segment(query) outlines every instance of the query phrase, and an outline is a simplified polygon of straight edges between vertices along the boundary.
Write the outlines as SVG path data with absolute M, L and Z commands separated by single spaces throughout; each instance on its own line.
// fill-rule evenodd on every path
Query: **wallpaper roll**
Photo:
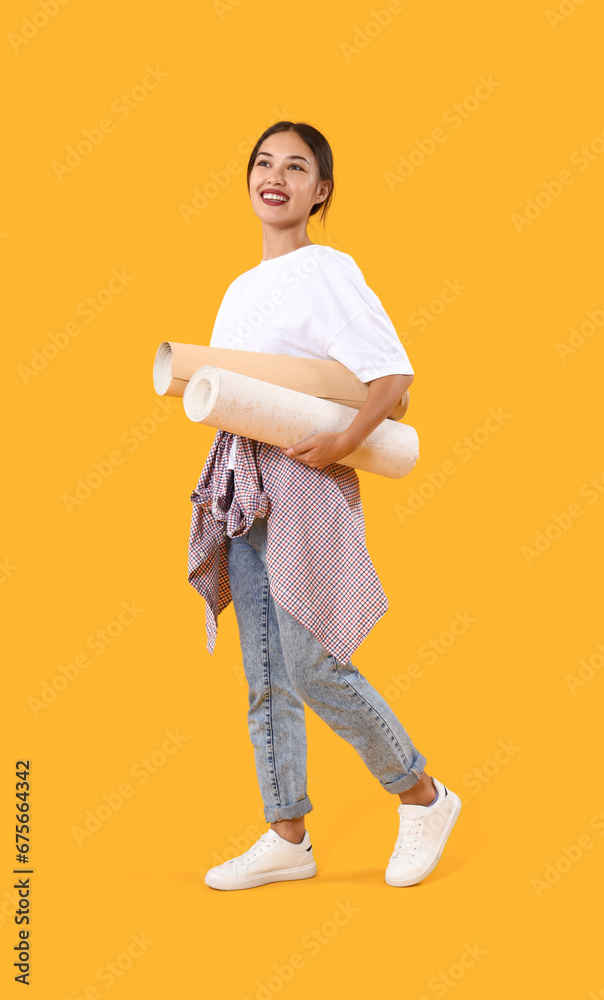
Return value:
M 366 399 L 369 385 L 360 381 L 347 367 L 336 361 L 211 347 L 164 341 L 157 349 L 153 372 L 154 388 L 159 395 L 182 396 L 192 374 L 203 365 L 212 365 L 278 385 L 360 409 Z M 405 414 L 409 404 L 409 393 L 407 390 L 388 416 L 392 420 L 400 420 Z
M 356 413 L 353 408 L 213 366 L 203 366 L 192 375 L 184 392 L 183 403 L 186 414 L 192 421 L 282 447 L 288 447 L 320 431 L 343 431 L 350 425 Z M 417 433 L 413 427 L 384 419 L 355 451 L 339 460 L 341 464 L 395 479 L 402 478 L 413 469 L 419 458 L 419 442 Z

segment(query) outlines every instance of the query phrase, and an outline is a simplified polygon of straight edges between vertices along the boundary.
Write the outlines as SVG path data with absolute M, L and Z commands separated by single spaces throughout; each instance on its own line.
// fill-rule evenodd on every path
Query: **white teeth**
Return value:
M 270 193 L 263 193 L 262 196 L 263 198 L 272 200 L 276 201 L 280 201 L 284 202 L 288 200 L 285 196 L 282 196 Z

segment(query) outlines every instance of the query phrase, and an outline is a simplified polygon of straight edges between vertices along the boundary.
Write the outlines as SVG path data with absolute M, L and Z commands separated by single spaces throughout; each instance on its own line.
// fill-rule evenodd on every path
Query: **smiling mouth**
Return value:
M 277 195 L 272 193 L 268 193 L 262 192 L 261 197 L 265 204 L 276 205 L 281 205 L 286 203 L 290 200 L 287 196 L 283 195 Z

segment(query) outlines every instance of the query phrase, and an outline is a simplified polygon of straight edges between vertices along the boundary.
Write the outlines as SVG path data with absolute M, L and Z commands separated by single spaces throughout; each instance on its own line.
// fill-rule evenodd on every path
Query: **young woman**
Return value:
M 394 327 L 351 256 L 312 242 L 307 233 L 308 218 L 321 210 L 323 223 L 334 189 L 332 152 L 326 138 L 309 124 L 280 121 L 262 133 L 249 158 L 247 176 L 252 208 L 262 223 L 263 257 L 259 264 L 239 276 L 228 287 L 216 318 L 210 346 L 338 360 L 369 386 L 366 400 L 344 432 L 323 431 L 283 449 L 218 430 L 194 494 L 189 555 L 189 581 L 205 597 L 208 650 L 213 653 L 218 615 L 233 599 L 249 693 L 248 724 L 268 829 L 247 852 L 207 871 L 205 882 L 215 889 L 231 890 L 256 887 L 269 882 L 310 878 L 317 872 L 305 817 L 313 808 L 306 789 L 305 703 L 354 748 L 385 790 L 399 798 L 399 834 L 384 875 L 388 885 L 405 887 L 423 880 L 436 866 L 462 805 L 458 796 L 425 771 L 426 758 L 418 751 L 392 709 L 352 663 L 349 657 L 389 606 L 366 547 L 357 470 L 337 463 L 356 449 L 398 403 L 415 375 Z

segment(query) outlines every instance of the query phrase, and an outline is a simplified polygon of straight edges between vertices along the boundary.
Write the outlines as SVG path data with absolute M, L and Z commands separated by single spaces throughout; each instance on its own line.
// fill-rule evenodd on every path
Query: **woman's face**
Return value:
M 263 141 L 256 157 L 250 176 L 250 194 L 253 210 L 262 221 L 281 227 L 287 228 L 306 223 L 312 206 L 327 197 L 331 185 L 329 181 L 320 181 L 315 155 L 295 131 L 285 131 L 272 134 Z M 265 194 L 270 190 L 281 197 L 271 198 Z

